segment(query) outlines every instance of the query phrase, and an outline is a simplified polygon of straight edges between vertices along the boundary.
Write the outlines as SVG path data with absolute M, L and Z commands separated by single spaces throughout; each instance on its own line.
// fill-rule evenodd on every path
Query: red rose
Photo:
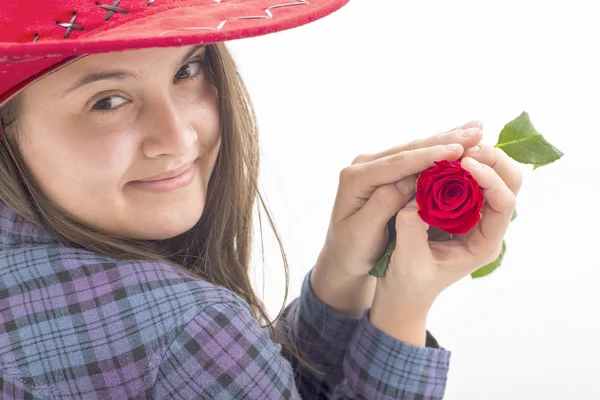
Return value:
M 483 191 L 469 172 L 461 167 L 460 159 L 452 162 L 446 160 L 434 163 L 437 165 L 422 172 L 418 178 L 416 192 L 416 200 L 419 208 L 418 212 L 423 221 L 432 226 L 438 227 L 451 234 L 464 234 L 474 227 L 480 219 L 484 200 Z

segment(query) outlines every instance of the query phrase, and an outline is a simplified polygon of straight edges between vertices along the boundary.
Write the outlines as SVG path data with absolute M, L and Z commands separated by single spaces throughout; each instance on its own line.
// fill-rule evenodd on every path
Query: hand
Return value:
M 396 247 L 392 254 L 386 276 L 378 281 L 371 317 L 371 322 L 394 337 L 394 329 L 401 329 L 408 322 L 414 326 L 417 320 L 423 322 L 436 297 L 447 287 L 498 257 L 504 236 L 508 228 L 516 203 L 516 198 L 522 183 L 522 176 L 510 158 L 502 151 L 489 146 L 482 145 L 466 151 L 461 166 L 470 172 L 482 188 L 486 199 L 481 220 L 472 230 L 463 235 L 455 235 L 451 240 L 440 242 L 430 241 L 428 237 L 429 226 L 417 215 L 418 207 L 414 198 L 396 216 Z
M 343 169 L 340 174 L 339 185 L 324 246 L 320 254 L 311 279 L 315 293 L 328 305 L 357 315 L 372 303 L 375 281 L 368 273 L 385 251 L 389 240 L 388 221 L 413 197 L 416 179 L 419 173 L 435 165 L 434 161 L 455 160 L 462 156 L 464 149 L 476 146 L 482 139 L 482 124 L 478 121 L 473 121 L 437 135 L 392 148 L 380 153 L 357 156 L 351 165 Z M 341 299 L 345 284 L 351 282 L 357 290 L 347 289 L 351 296 L 342 296 L 353 298 L 356 304 L 351 307 L 347 307 L 347 300 Z M 364 296 L 355 290 L 363 291 Z M 332 286 L 337 282 L 338 288 Z M 452 148 L 445 145 L 456 145 Z M 371 283 L 365 284 L 368 279 Z M 353 312 L 347 309 L 354 308 Z

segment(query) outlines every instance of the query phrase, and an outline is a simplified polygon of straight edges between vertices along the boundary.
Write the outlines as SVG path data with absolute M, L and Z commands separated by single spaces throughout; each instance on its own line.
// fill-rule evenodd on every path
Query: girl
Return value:
M 42 8 L 20 0 L 1 0 L 0 63 L 0 320 L 0 378 L 4 398 L 161 399 L 325 399 L 442 399 L 451 355 L 425 330 L 428 312 L 439 292 L 497 256 L 514 208 L 522 177 L 505 154 L 481 145 L 482 125 L 475 121 L 426 139 L 356 158 L 341 174 L 327 239 L 313 269 L 306 275 L 300 294 L 272 322 L 250 284 L 248 273 L 252 236 L 252 206 L 262 198 L 257 189 L 259 159 L 257 131 L 251 102 L 224 41 L 289 29 L 323 17 L 342 7 L 348 0 L 183 0 L 45 1 Z M 434 241 L 432 231 L 419 218 L 414 200 L 415 176 L 441 159 L 459 159 L 483 187 L 487 201 L 481 222 L 468 234 Z M 395 224 L 398 243 L 385 278 L 377 280 L 367 274 L 387 246 L 389 221 Z

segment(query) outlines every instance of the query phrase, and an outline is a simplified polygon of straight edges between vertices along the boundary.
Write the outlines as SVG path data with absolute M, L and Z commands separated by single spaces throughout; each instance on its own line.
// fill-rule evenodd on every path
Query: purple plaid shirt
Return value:
M 9 207 L 0 203 L 0 392 L 3 398 L 38 399 L 283 399 L 443 399 L 451 353 L 439 347 L 433 337 L 427 332 L 427 347 L 417 347 L 393 339 L 370 324 L 368 309 L 360 319 L 340 315 L 316 298 L 310 286 L 309 273 L 304 280 L 300 297 L 290 303 L 278 324 L 280 332 L 291 332 L 306 359 L 327 373 L 325 379 L 315 376 L 295 362 L 254 318 L 246 302 L 230 291 L 191 277 L 166 263 L 143 261 L 118 261 L 85 250 L 60 245 L 46 232 L 17 216 Z

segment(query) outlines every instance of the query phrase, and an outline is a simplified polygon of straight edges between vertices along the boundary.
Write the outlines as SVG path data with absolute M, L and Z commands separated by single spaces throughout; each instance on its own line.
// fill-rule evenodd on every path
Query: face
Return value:
M 221 144 L 217 91 L 204 68 L 206 48 L 180 47 L 138 50 L 87 56 L 39 81 L 22 93 L 20 106 L 19 145 L 25 161 L 39 184 L 52 201 L 66 213 L 85 223 L 110 234 L 144 240 L 168 239 L 189 230 L 198 222 L 204 209 L 208 184 Z

